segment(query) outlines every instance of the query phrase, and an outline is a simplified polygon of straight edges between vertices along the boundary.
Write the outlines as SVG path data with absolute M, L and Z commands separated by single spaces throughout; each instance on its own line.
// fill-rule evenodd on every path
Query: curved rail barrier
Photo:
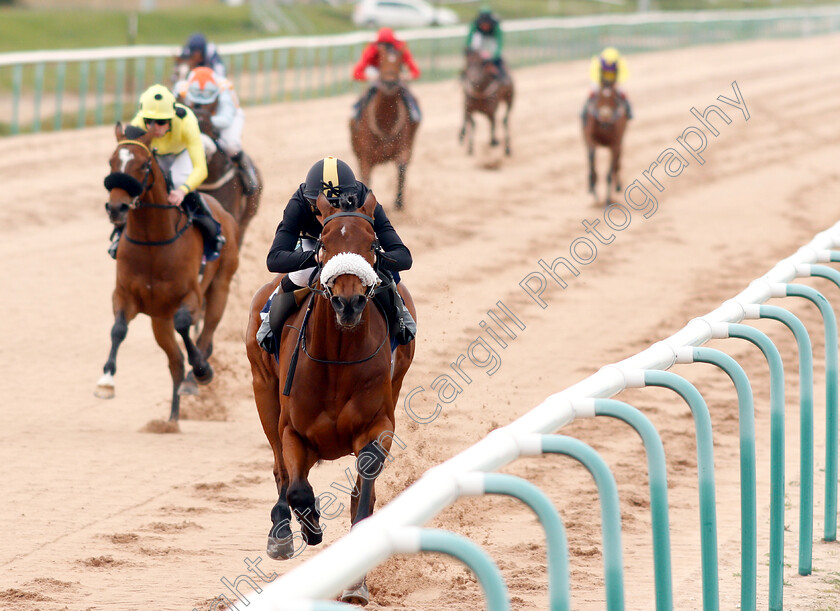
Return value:
M 0 53 L 0 134 L 14 134 L 112 123 L 133 117 L 139 93 L 154 82 L 169 82 L 173 59 L 181 47 L 159 46 L 134 46 L 96 49 Z M 505 21 L 505 60 L 513 67 L 590 57 L 609 44 L 619 45 L 625 53 L 764 38 L 801 37 L 840 31 L 840 7 L 735 11 L 676 12 Z M 350 73 L 365 44 L 373 38 L 369 31 L 330 36 L 284 37 L 218 45 L 241 101 L 248 105 L 342 94 L 355 88 Z M 462 67 L 466 25 L 399 32 L 409 42 L 426 80 L 453 78 Z
M 412 532 L 465 494 L 512 492 L 506 487 L 516 479 L 518 488 L 525 483 L 508 475 L 496 480 L 489 473 L 521 457 L 549 451 L 572 454 L 584 462 L 598 480 L 601 500 L 607 606 L 611 609 L 624 609 L 621 556 L 617 498 L 611 473 L 591 448 L 572 438 L 552 434 L 579 417 L 612 416 L 631 424 L 643 439 L 648 459 L 654 550 L 654 570 L 658 611 L 672 608 L 667 489 L 662 443 L 654 427 L 638 410 L 611 397 L 625 389 L 659 385 L 673 389 L 689 403 L 696 426 L 701 522 L 704 609 L 719 609 L 711 425 L 701 392 L 683 378 L 666 370 L 676 363 L 708 362 L 722 369 L 734 382 L 738 400 L 741 465 L 742 557 L 741 609 L 756 609 L 755 440 L 752 391 L 745 372 L 732 357 L 701 345 L 710 339 L 735 338 L 747 340 L 762 350 L 770 369 L 771 471 L 768 608 L 783 609 L 784 469 L 784 367 L 778 350 L 766 334 L 745 324 L 744 320 L 767 318 L 782 322 L 793 331 L 799 350 L 801 442 L 801 482 L 798 573 L 805 575 L 812 571 L 811 532 L 813 525 L 813 387 L 811 346 L 806 329 L 796 316 L 779 306 L 763 305 L 771 297 L 796 296 L 812 301 L 821 309 L 827 341 L 826 376 L 826 541 L 836 540 L 837 380 L 837 327 L 827 301 L 818 291 L 791 282 L 798 277 L 822 277 L 840 286 L 840 273 L 819 263 L 840 262 L 840 229 L 838 222 L 717 309 L 688 323 L 682 330 L 629 358 L 602 368 L 595 374 L 552 396 L 511 424 L 494 431 L 472 447 L 425 473 L 418 481 L 331 546 L 268 585 L 259 596 L 248 597 L 255 611 L 327 608 L 313 599 L 327 599 L 393 554 L 422 551 L 420 545 L 410 545 L 393 533 Z M 566 563 L 553 561 L 549 573 L 552 609 L 569 608 Z M 546 525 L 557 512 L 543 504 L 541 492 L 527 485 L 530 503 Z M 563 523 L 554 522 L 553 547 L 548 556 L 565 559 L 568 552 L 555 553 Z M 500 608 L 497 588 L 493 598 L 488 594 L 488 609 Z M 542 503 L 539 512 L 532 503 Z

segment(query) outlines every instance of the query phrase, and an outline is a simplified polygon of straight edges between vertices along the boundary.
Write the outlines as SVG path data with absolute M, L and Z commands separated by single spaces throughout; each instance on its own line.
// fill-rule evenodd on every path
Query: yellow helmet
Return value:
M 148 88 L 140 97 L 140 114 L 145 119 L 172 119 L 175 115 L 175 97 L 165 86 L 157 84 Z
M 620 59 L 620 55 L 617 49 L 613 47 L 607 47 L 601 53 L 600 57 L 603 62 L 607 64 L 614 64 Z

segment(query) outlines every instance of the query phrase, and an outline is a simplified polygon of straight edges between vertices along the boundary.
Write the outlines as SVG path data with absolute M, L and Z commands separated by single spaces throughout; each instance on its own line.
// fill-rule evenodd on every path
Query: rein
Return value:
M 318 266 L 314 269 L 307 283 L 308 288 L 312 291 L 303 320 L 299 329 L 294 351 L 291 357 L 282 396 L 290 396 L 291 387 L 299 356 L 301 351 L 311 360 L 320 364 L 333 365 L 353 365 L 363 363 L 375 357 L 387 342 L 390 336 L 386 317 L 386 333 L 383 340 L 373 353 L 361 359 L 350 361 L 336 361 L 321 359 L 310 354 L 306 344 L 306 328 L 315 303 L 315 295 L 317 294 L 329 300 L 331 295 L 329 288 L 319 289 L 313 283 L 324 265 L 319 262 Z M 365 219 L 373 228 L 375 220 L 367 215 L 357 212 L 345 211 L 329 216 L 323 223 L 324 228 L 331 220 L 338 218 L 355 217 Z M 365 295 L 366 302 L 370 301 L 371 297 L 380 290 L 375 284 Z M 378 240 L 375 240 L 372 247 L 377 253 L 377 269 L 381 250 Z M 316 254 L 320 249 L 322 242 L 319 235 L 315 250 Z

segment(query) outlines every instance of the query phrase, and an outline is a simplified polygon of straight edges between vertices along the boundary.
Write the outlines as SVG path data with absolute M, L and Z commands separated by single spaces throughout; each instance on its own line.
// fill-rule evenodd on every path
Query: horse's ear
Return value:
M 373 218 L 377 202 L 376 198 L 373 191 L 369 191 L 364 203 L 360 208 L 360 211 L 372 218 Z
M 337 211 L 337 210 L 332 207 L 323 192 L 320 192 L 316 201 L 316 206 L 319 212 L 321 217 L 321 224 L 325 221 L 328 216 Z
M 121 141 L 124 137 L 124 131 L 122 125 L 122 123 L 118 121 L 115 126 L 115 134 L 117 141 Z

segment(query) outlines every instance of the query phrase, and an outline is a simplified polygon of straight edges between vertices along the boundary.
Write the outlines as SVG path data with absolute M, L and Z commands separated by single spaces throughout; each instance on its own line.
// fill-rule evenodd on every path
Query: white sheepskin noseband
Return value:
M 329 260 L 324 266 L 321 272 L 320 277 L 321 282 L 329 288 L 332 288 L 335 278 L 345 274 L 351 274 L 356 276 L 361 280 L 362 284 L 369 287 L 375 285 L 379 282 L 379 278 L 373 268 L 360 254 L 345 252 L 336 255 Z

